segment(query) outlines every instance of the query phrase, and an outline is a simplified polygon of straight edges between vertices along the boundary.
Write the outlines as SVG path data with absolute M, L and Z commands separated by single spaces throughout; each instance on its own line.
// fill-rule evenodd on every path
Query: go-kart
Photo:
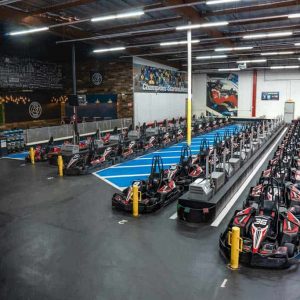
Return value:
M 199 163 L 199 156 L 197 155 L 192 155 L 190 147 L 186 146 L 184 146 L 181 151 L 180 160 L 178 164 L 174 166 L 172 166 L 164 172 L 172 172 L 177 171 L 172 176 L 174 179 L 177 186 L 180 186 L 187 190 L 189 186 L 189 184 L 196 180 L 198 178 L 205 175 L 202 168 L 201 167 L 198 163 Z
M 177 199 L 182 193 L 182 189 L 176 186 L 173 177 L 175 173 L 171 172 L 165 173 L 162 160 L 160 156 L 154 156 L 152 160 L 151 172 L 149 176 L 148 180 L 137 180 L 133 181 L 132 185 L 127 188 L 121 193 L 115 193 L 112 198 L 112 207 L 125 211 L 130 212 L 132 211 L 132 198 L 133 192 L 132 186 L 134 185 L 138 186 L 138 189 L 140 193 L 139 206 L 139 213 L 150 213 L 155 211 L 167 205 L 171 202 Z
M 230 257 L 231 246 L 229 241 L 232 228 L 235 226 L 240 228 L 241 236 L 241 245 L 240 262 L 253 267 L 278 268 L 284 268 L 298 262 L 297 257 L 300 254 L 299 249 L 300 222 L 295 215 L 300 213 L 300 206 L 293 206 L 288 209 L 285 205 L 282 205 L 285 201 L 279 198 L 283 197 L 279 191 L 275 189 L 272 180 L 272 186 L 266 186 L 262 192 L 258 203 L 252 201 L 251 205 L 241 210 L 237 210 L 224 233 L 221 234 L 219 242 L 221 252 L 228 258 Z
M 53 137 L 51 137 L 48 142 L 46 146 L 38 145 L 35 147 L 34 152 L 34 158 L 35 162 L 40 162 L 47 161 L 49 158 L 49 153 L 59 153 L 61 148 L 54 146 L 54 141 Z M 28 154 L 25 158 L 26 163 L 31 161 L 30 154 Z
M 114 149 L 110 147 L 105 148 L 104 152 L 100 155 L 97 150 L 93 141 L 89 145 L 89 149 L 73 155 L 69 161 L 65 164 L 64 169 L 64 175 L 84 175 L 89 174 L 95 171 L 100 169 L 105 168 L 114 164 L 115 157 L 116 155 Z
M 159 147 L 159 144 L 157 139 L 155 135 L 151 136 L 148 140 L 147 138 L 146 141 L 142 141 L 141 144 L 141 150 L 142 148 L 144 152 L 148 152 L 153 151 Z

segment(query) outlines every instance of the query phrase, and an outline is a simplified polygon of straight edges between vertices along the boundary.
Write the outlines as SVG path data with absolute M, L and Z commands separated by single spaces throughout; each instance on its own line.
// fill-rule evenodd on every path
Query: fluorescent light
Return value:
M 142 11 L 138 11 L 134 12 L 124 13 L 121 14 L 111 15 L 99 17 L 92 18 L 91 21 L 93 22 L 97 22 L 110 20 L 123 18 L 127 18 L 140 16 L 144 14 L 144 12 Z
M 281 55 L 290 55 L 295 53 L 292 51 L 282 51 L 280 52 L 270 52 L 260 53 L 261 56 L 266 56 Z
M 212 59 L 218 59 L 227 58 L 227 55 L 212 55 L 210 56 L 199 56 L 195 58 L 199 60 Z
M 290 65 L 292 66 L 271 66 L 270 69 L 296 69 L 300 68 L 300 66 L 292 65 L 294 66 Z
M 179 45 L 186 44 L 189 42 L 185 41 L 174 41 L 172 42 L 166 42 L 160 43 L 160 46 L 166 46 Z M 199 40 L 192 40 L 191 43 L 198 43 L 201 41 Z
M 300 46 L 300 43 L 296 43 L 293 45 L 297 46 Z
M 49 30 L 49 27 L 40 27 L 42 28 L 37 28 L 26 30 L 21 31 L 13 32 L 8 33 L 8 35 L 12 36 L 19 35 L 34 33 L 38 32 L 45 31 Z
M 242 63 L 240 64 L 247 63 L 263 63 L 267 61 L 267 59 L 255 59 L 251 60 L 248 60 L 238 61 L 235 63 Z
M 187 25 L 181 26 L 176 27 L 176 30 L 185 30 L 201 28 L 206 27 L 212 27 L 221 26 L 225 26 L 229 24 L 227 21 L 223 21 L 221 22 L 212 22 L 200 24 Z
M 290 14 L 289 13 L 288 18 L 300 18 L 300 13 L 296 13 L 294 14 Z
M 285 36 L 289 36 L 293 35 L 293 32 L 275 32 L 273 33 L 263 33 L 259 34 L 247 35 L 243 36 L 243 39 L 250 39 L 263 38 L 280 37 Z
M 240 2 L 240 0 L 209 0 L 211 1 L 207 1 L 206 4 L 209 5 L 219 4 L 228 3 L 236 2 Z
M 223 72 L 230 71 L 240 71 L 240 69 L 238 68 L 226 68 L 224 69 L 218 69 L 218 71 L 225 71 Z
M 239 47 L 223 48 L 217 48 L 213 51 L 219 52 L 228 51 L 243 50 L 250 50 L 254 48 L 251 46 L 246 46 L 244 47 Z
M 106 52 L 119 51 L 127 49 L 124 47 L 116 47 L 114 48 L 98 49 L 92 51 L 95 53 L 102 53 Z

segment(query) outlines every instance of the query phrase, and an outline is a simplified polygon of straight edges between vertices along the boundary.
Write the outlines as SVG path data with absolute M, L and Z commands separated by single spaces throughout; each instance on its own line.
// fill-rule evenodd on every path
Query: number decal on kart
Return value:
M 265 226 L 267 224 L 267 220 L 265 219 L 257 219 L 254 224 L 256 225 L 260 225 Z

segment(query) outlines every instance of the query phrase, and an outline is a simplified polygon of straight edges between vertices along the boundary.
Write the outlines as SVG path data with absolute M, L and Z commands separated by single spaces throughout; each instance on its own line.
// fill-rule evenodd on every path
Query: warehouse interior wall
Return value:
M 299 70 L 263 70 L 257 72 L 257 84 L 256 107 L 256 116 L 259 117 L 263 116 L 270 117 L 275 117 L 284 114 L 284 102 L 290 99 L 295 100 L 295 117 L 300 117 L 300 104 L 298 98 L 300 94 L 300 74 Z M 239 72 L 239 91 L 238 96 L 239 100 L 238 117 L 251 117 L 252 115 L 253 72 L 246 71 L 244 72 Z M 193 81 L 192 89 L 193 99 L 193 114 L 199 115 L 206 113 L 206 94 L 207 74 L 193 74 Z M 261 100 L 261 96 L 262 92 L 279 92 L 279 100 L 269 101 Z
M 145 122 L 161 121 L 167 118 L 169 119 L 181 117 L 185 117 L 185 111 L 187 94 L 183 93 L 172 93 L 138 92 L 134 92 L 134 125 L 142 124 Z M 137 57 L 133 57 L 133 64 L 138 64 L 171 70 L 178 70 L 169 66 L 158 63 Z

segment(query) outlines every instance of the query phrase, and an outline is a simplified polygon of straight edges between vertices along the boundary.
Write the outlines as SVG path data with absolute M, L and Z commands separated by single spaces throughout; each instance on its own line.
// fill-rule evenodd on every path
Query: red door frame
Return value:
M 257 90 L 257 70 L 254 70 L 253 73 L 253 79 L 252 96 L 252 117 L 256 117 L 256 106 Z

